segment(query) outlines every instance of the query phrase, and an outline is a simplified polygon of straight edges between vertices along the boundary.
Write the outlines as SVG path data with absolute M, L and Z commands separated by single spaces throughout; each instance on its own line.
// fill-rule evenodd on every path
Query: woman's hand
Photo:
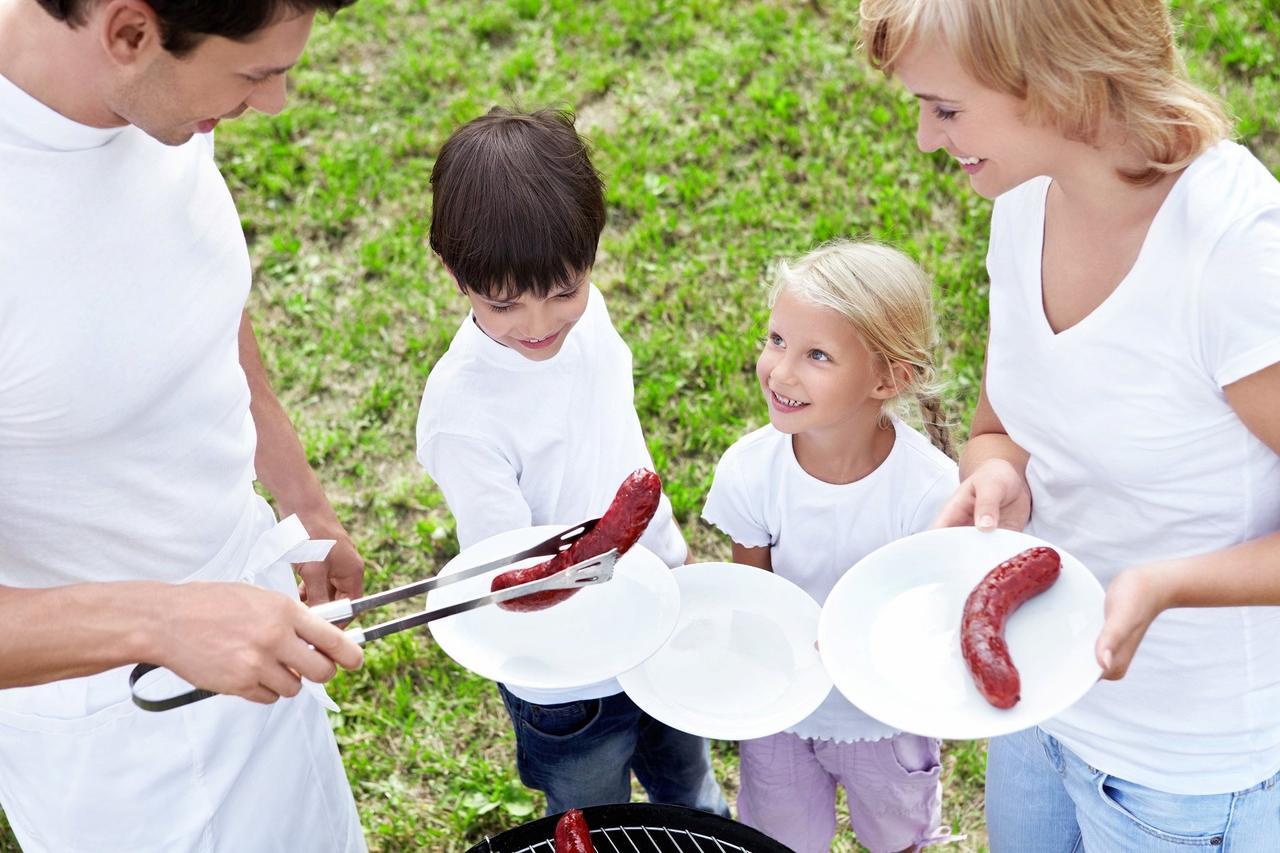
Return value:
M 1103 670 L 1102 679 L 1118 680 L 1126 674 L 1135 653 L 1148 628 L 1159 614 L 1170 607 L 1171 587 L 1155 563 L 1128 569 L 1116 576 L 1107 587 L 1104 608 L 1104 624 L 1095 646 L 1095 653 L 1099 664 Z
M 991 458 L 982 463 L 962 482 L 957 490 L 944 506 L 933 524 L 934 528 L 973 525 L 982 530 L 991 530 L 998 527 L 1021 531 L 1029 521 L 1031 506 L 1031 495 L 1025 479 L 1010 462 L 1001 458 Z

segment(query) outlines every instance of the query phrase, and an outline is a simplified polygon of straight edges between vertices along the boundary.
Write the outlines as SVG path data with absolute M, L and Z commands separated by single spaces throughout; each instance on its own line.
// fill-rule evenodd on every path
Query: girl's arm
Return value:
M 1204 555 L 1145 564 L 1125 570 L 1114 578 L 1107 589 L 1104 626 L 1095 647 L 1104 678 L 1115 680 L 1123 677 L 1143 636 L 1153 620 L 1164 610 L 1179 607 L 1214 607 L 1260 605 L 1280 605 L 1280 532 Z M 1224 389 L 1228 402 L 1250 431 L 1275 452 L 1280 455 L 1280 399 L 1280 363 L 1231 384 Z
M 732 559 L 734 563 L 756 567 L 768 571 L 772 571 L 771 560 L 771 547 L 746 547 L 734 542 L 732 546 Z
M 933 527 L 974 525 L 985 530 L 1002 527 L 1021 531 L 1030 519 L 1031 497 L 1025 474 L 1029 454 L 1011 440 L 988 400 L 985 385 L 986 379 L 984 366 L 984 377 L 968 440 L 960 460 L 960 486 L 952 497 L 943 507 Z

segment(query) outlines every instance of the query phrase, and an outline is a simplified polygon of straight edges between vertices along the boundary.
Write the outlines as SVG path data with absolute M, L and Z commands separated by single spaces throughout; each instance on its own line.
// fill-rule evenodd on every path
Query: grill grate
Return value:
M 751 853 L 748 849 L 735 844 L 724 842 L 709 834 L 660 826 L 627 826 L 591 829 L 592 842 L 597 853 Z M 548 839 L 512 852 L 514 853 L 555 853 L 554 840 Z

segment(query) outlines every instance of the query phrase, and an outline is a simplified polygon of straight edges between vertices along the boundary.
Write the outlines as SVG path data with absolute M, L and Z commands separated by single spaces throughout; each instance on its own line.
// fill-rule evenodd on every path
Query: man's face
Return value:
M 156 46 L 151 56 L 115 91 L 111 107 L 117 115 L 167 145 L 182 145 L 196 133 L 209 133 L 220 120 L 234 118 L 250 108 L 272 115 L 282 110 L 286 97 L 286 73 L 300 57 L 311 31 L 315 12 L 309 11 L 281 18 L 241 41 L 215 36 L 204 37 L 192 51 L 178 57 Z

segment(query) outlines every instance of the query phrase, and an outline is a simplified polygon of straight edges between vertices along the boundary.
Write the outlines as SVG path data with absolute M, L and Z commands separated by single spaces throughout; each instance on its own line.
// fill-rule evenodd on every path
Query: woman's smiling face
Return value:
M 993 198 L 1032 178 L 1046 173 L 1066 139 L 1051 127 L 1029 125 L 1023 120 L 1024 102 L 1018 98 L 983 86 L 966 72 L 949 48 L 934 39 L 910 44 L 894 65 L 894 74 L 919 101 L 917 145 L 925 153 L 945 149 L 969 175 L 972 188 L 985 198 Z

